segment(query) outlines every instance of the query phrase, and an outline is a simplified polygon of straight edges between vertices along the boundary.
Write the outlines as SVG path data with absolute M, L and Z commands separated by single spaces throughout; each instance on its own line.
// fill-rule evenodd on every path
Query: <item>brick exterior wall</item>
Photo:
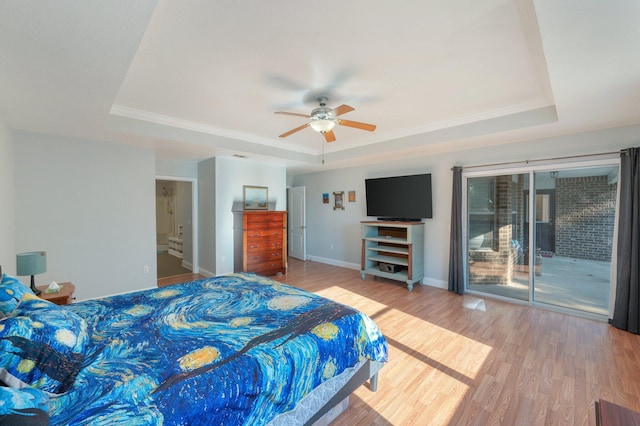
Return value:
M 514 199 L 512 175 L 496 176 L 496 198 L 494 202 L 495 225 L 494 234 L 494 245 L 493 250 L 470 250 L 469 257 L 470 261 L 469 284 L 497 284 L 506 285 L 510 283 L 516 271 L 517 265 L 517 252 L 511 245 L 511 240 L 514 239 L 512 213 L 515 209 L 513 205 Z
M 614 234 L 615 208 L 617 184 L 609 185 L 607 176 L 592 176 L 594 177 L 560 178 L 556 180 L 556 202 L 555 247 L 556 255 L 560 256 L 600 261 L 610 261 Z
M 607 176 L 593 176 L 595 177 L 557 178 L 555 184 L 555 254 L 559 256 L 601 261 L 610 261 L 614 232 L 616 194 L 617 184 L 609 185 Z M 517 250 L 510 246 L 511 240 L 524 241 L 525 219 L 526 214 L 523 189 L 524 179 L 522 175 L 518 175 L 518 182 L 514 185 L 511 175 L 495 177 L 494 221 L 495 225 L 493 240 L 490 248 L 469 251 L 469 281 L 470 285 L 485 284 L 509 284 L 515 273 L 520 270 L 527 271 L 528 259 L 519 259 Z M 538 255 L 536 261 L 536 276 L 544 262 Z M 513 225 L 517 225 L 517 235 L 513 234 Z

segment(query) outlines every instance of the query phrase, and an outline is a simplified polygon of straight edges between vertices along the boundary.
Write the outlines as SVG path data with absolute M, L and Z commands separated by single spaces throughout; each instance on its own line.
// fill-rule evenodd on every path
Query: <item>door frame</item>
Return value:
M 306 186 L 300 186 L 298 187 L 291 187 L 287 188 L 287 206 L 288 212 L 287 216 L 288 220 L 287 232 L 288 248 L 288 254 L 292 257 L 305 261 L 306 261 Z M 301 227 L 302 231 L 301 235 L 302 239 L 302 254 L 299 256 L 292 255 L 291 244 L 293 236 L 296 232 L 292 223 L 294 217 L 298 217 L 299 214 L 302 218 L 302 222 Z M 298 206 L 292 202 L 292 191 L 296 191 L 301 189 L 302 201 L 302 205 Z M 301 213 L 297 210 L 301 208 Z
M 192 251 L 193 255 L 192 266 L 192 273 L 196 274 L 199 273 L 199 253 L 198 246 L 199 248 L 198 229 L 198 187 L 196 178 L 177 177 L 173 176 L 160 175 L 156 175 L 155 180 L 161 180 L 181 182 L 190 182 L 192 190 Z M 154 186 L 154 192 L 155 190 L 155 184 Z
M 600 320 L 603 316 L 542 303 L 536 303 L 534 299 L 534 287 L 530 284 L 534 282 L 535 256 L 529 256 L 529 300 L 525 301 L 486 293 L 477 292 L 469 289 L 469 261 L 467 211 L 467 190 L 469 178 L 486 177 L 512 174 L 529 174 L 529 194 L 536 194 L 535 173 L 553 172 L 568 169 L 574 169 L 613 166 L 617 166 L 619 176 L 620 168 L 620 159 L 618 155 L 605 155 L 595 159 L 586 159 L 578 157 L 539 161 L 535 165 L 528 162 L 522 163 L 512 163 L 501 165 L 481 167 L 475 167 L 471 170 L 463 170 L 462 177 L 462 225 L 463 229 L 462 236 L 464 282 L 465 292 L 516 303 L 539 307 L 549 310 Z M 617 241 L 618 241 L 620 186 L 617 184 L 616 206 L 611 261 L 609 317 L 611 317 L 614 309 L 616 286 Z M 535 217 L 534 207 L 535 203 L 528 202 L 529 217 Z M 535 221 L 529 221 L 529 235 L 535 235 Z M 529 238 L 529 250 L 535 250 L 535 238 Z

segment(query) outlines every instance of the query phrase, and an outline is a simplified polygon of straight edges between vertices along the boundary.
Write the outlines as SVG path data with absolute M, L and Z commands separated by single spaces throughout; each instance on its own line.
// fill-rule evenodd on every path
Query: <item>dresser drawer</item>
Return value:
M 253 214 L 245 216 L 245 223 L 250 224 L 265 222 L 275 222 L 282 226 L 283 222 L 283 215 L 280 213 L 271 212 L 267 213 L 263 213 Z
M 253 239 L 266 238 L 283 238 L 283 232 L 282 228 L 278 229 L 270 229 L 254 230 L 246 231 L 248 241 Z
M 282 250 L 284 243 L 282 238 L 278 239 L 262 239 L 253 239 L 249 242 L 247 242 L 247 253 L 250 254 L 265 252 L 274 251 L 274 250 L 282 252 Z
M 260 229 L 278 229 L 282 230 L 283 229 L 283 225 L 281 221 L 277 222 L 265 221 L 266 222 L 261 222 L 247 223 L 245 227 L 245 229 L 249 230 Z
M 287 272 L 281 259 L 280 261 L 275 261 L 258 263 L 250 265 L 247 265 L 247 272 L 251 272 L 263 275 L 273 275 L 279 272 Z
M 251 267 L 262 263 L 269 262 L 277 261 L 278 265 L 282 265 L 282 250 L 276 251 L 257 253 L 247 255 L 247 265 Z
M 63 296 L 61 297 L 51 297 L 47 300 L 52 303 L 58 305 L 67 305 L 73 302 L 71 296 Z

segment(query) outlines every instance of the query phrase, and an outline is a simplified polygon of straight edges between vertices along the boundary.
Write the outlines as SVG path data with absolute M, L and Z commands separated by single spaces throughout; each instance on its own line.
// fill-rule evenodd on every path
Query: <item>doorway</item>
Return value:
M 465 173 L 465 236 L 467 261 L 466 290 L 604 318 L 608 318 L 611 292 L 611 270 L 616 214 L 618 163 L 614 160 L 589 165 L 573 166 L 569 164 L 514 170 L 507 173 Z
M 197 207 L 196 187 L 194 180 L 169 177 L 156 177 L 156 241 L 157 263 L 157 278 L 160 279 L 198 272 L 197 257 Z

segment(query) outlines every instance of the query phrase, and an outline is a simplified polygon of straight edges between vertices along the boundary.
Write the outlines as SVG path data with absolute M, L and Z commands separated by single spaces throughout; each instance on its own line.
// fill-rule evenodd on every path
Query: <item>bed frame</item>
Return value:
M 311 426 L 324 415 L 346 398 L 359 387 L 368 381 L 370 381 L 370 390 L 375 392 L 377 389 L 377 385 L 378 373 L 384 364 L 382 362 L 367 360 L 364 364 L 339 391 L 306 422 L 304 426 Z

